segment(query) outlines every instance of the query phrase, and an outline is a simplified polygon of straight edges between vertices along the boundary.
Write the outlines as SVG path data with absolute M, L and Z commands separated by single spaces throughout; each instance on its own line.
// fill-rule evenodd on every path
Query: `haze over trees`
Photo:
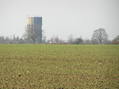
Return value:
M 69 40 L 66 40 L 62 39 L 57 36 L 54 36 L 49 39 L 48 40 L 44 34 L 42 36 L 42 43 L 49 44 L 119 44 L 119 35 L 114 38 L 115 39 L 110 40 L 108 39 L 108 35 L 105 29 L 104 28 L 100 28 L 95 30 L 94 31 L 92 35 L 92 38 L 91 39 L 87 38 L 89 39 L 84 39 L 80 37 L 74 38 L 73 39 L 73 35 L 70 35 L 68 39 Z M 1 43 L 6 44 L 17 44 L 32 43 L 37 43 L 37 41 L 38 33 L 33 31 L 32 29 L 26 29 L 25 32 L 21 38 L 18 36 L 13 35 L 12 37 L 8 37 L 0 36 L 0 43 L 3 44 Z
M 113 44 L 119 44 L 119 35 L 115 37 L 112 41 Z

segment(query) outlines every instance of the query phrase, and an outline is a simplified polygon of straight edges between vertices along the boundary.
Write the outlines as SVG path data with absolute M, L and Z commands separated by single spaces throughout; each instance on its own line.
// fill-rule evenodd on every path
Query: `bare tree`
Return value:
M 36 43 L 34 42 L 36 42 L 37 34 L 35 30 L 34 31 L 33 26 L 29 25 L 29 27 L 28 25 L 26 31 L 24 35 L 24 39 L 30 42 Z
M 106 29 L 100 28 L 96 30 L 95 30 L 92 37 L 92 43 L 97 43 L 95 44 L 99 43 L 97 44 L 103 44 L 107 42 L 108 38 L 108 36 L 105 30 Z
M 53 37 L 51 37 L 49 41 L 48 39 L 48 43 L 59 44 L 64 44 L 66 42 L 60 38 L 56 36 Z

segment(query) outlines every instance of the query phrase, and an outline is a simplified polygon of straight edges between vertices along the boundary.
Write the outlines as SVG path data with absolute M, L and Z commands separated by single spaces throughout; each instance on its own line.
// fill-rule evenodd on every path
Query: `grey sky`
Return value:
M 65 39 L 69 37 L 69 35 L 73 35 L 73 37 L 80 37 L 80 36 L 85 39 L 87 38 L 91 38 L 93 31 L 98 28 L 105 28 L 108 34 L 109 34 L 109 38 L 111 39 L 117 35 L 119 35 L 119 0 L 0 0 L 0 35 L 9 36 L 15 34 L 19 36 L 23 36 L 22 35 L 25 31 L 25 27 L 27 23 L 27 17 L 32 16 L 42 16 L 43 18 L 43 29 L 47 38 L 49 38 L 53 36 L 58 36 L 61 38 Z

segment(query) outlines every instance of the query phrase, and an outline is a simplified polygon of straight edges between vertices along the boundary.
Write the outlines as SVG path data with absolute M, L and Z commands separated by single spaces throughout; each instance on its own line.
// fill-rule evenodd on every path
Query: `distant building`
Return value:
M 27 30 L 33 31 L 30 33 L 34 36 L 35 42 L 36 43 L 42 43 L 42 17 L 29 17 L 28 20 L 27 26 Z

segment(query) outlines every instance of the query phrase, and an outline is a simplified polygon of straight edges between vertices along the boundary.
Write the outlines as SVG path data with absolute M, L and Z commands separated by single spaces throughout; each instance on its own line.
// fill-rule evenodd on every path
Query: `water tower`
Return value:
M 31 35 L 33 35 L 35 43 L 42 43 L 42 17 L 28 17 L 27 30 L 31 31 Z M 33 39 L 32 38 L 32 40 L 33 40 Z

